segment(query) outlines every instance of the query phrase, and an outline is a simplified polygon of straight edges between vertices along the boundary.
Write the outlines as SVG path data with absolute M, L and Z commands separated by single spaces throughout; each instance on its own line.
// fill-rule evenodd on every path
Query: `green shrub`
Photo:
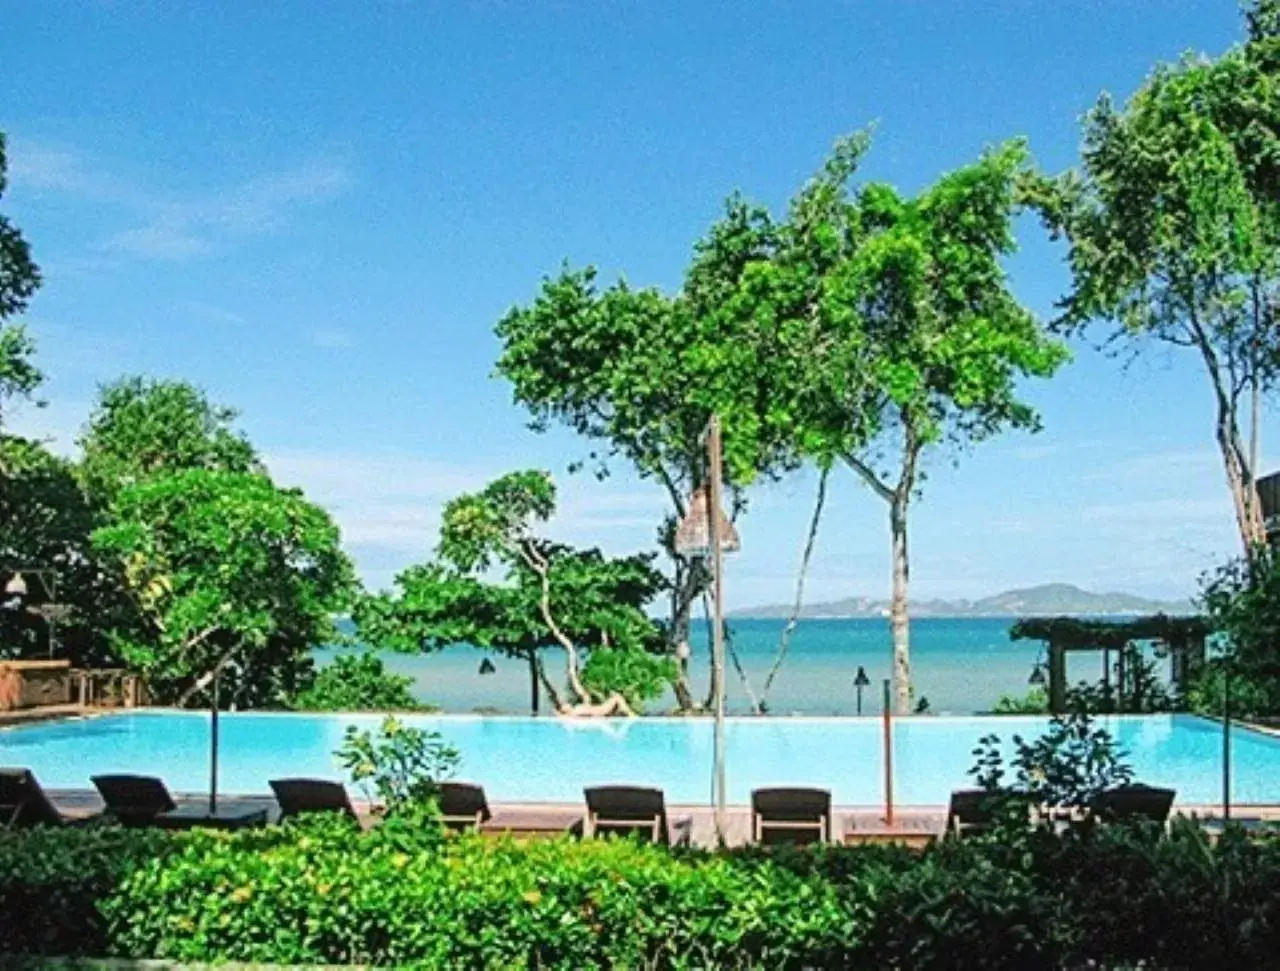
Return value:
M 386 716 L 376 734 L 351 725 L 346 729 L 342 746 L 336 754 L 339 761 L 350 773 L 353 782 L 363 787 L 370 800 L 378 802 L 387 813 L 403 812 L 415 804 L 431 804 L 438 792 L 438 783 L 453 776 L 461 760 L 457 749 L 446 743 L 438 732 L 407 726 L 393 716 Z
M 645 703 L 660 697 L 677 676 L 677 666 L 672 658 L 657 655 L 637 647 L 629 648 L 596 648 L 591 651 L 581 673 L 583 684 L 592 693 L 604 697 L 616 692 L 622 695 L 633 709 L 640 711 Z
M 1214 845 L 1188 824 L 1166 837 L 1156 828 L 1105 826 L 1058 834 L 1039 829 L 1012 843 L 993 838 L 946 841 L 918 855 L 896 847 L 753 848 L 709 853 L 614 841 L 556 840 L 527 844 L 445 832 L 402 814 L 367 832 L 339 816 L 311 817 L 258 831 L 176 834 L 111 828 L 4 833 L 0 851 L 0 954 L 104 955 L 189 962 L 354 963 L 423 968 L 807 968 L 964 969 L 1138 967 L 1203 971 L 1225 967 L 1269 969 L 1280 950 L 1280 842 L 1230 832 Z
M 1037 685 L 1029 689 L 1026 695 L 1020 696 L 1009 694 L 1002 694 L 991 710 L 991 714 L 1006 715 L 1032 715 L 1049 713 L 1049 701 L 1047 691 L 1043 686 Z
M 124 829 L 117 826 L 95 824 L 64 828 L 44 828 L 0 833 L 0 953 L 64 955 L 101 955 L 106 953 L 108 938 L 96 904 L 108 896 L 129 874 L 145 863 L 159 864 L 174 843 L 171 835 L 161 831 Z
M 419 702 L 412 693 L 413 678 L 388 673 L 381 658 L 371 650 L 357 654 L 338 655 L 316 674 L 310 686 L 295 697 L 292 707 L 304 711 L 428 711 L 433 708 Z

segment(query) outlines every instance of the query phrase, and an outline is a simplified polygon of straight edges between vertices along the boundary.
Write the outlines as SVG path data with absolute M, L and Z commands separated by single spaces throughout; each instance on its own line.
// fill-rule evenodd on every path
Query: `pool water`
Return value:
M 709 720 L 665 718 L 572 722 L 550 719 L 465 716 L 405 716 L 406 723 L 439 731 L 463 756 L 459 777 L 484 784 L 494 800 L 578 802 L 584 786 L 622 782 L 663 787 L 670 802 L 704 803 L 710 795 L 713 726 Z M 210 720 L 207 713 L 141 711 L 0 730 L 0 765 L 29 766 L 48 788 L 88 788 L 93 773 L 126 772 L 160 775 L 177 792 L 208 791 Z M 875 718 L 731 718 L 725 727 L 729 801 L 745 804 L 753 787 L 772 785 L 808 785 L 829 788 L 840 805 L 876 805 L 883 799 L 882 724 Z M 221 716 L 219 791 L 246 794 L 268 792 L 268 780 L 283 776 L 345 777 L 333 756 L 348 726 L 376 727 L 381 716 L 236 713 Z M 907 717 L 894 722 L 895 799 L 902 805 L 942 805 L 952 789 L 968 785 L 974 747 L 985 734 L 1036 736 L 1049 724 L 1046 717 Z M 1100 720 L 1126 751 L 1140 781 L 1177 788 L 1180 804 L 1217 804 L 1222 796 L 1222 727 L 1192 715 L 1112 716 Z M 1280 738 L 1238 727 L 1232 735 L 1233 799 L 1238 803 L 1280 803 Z

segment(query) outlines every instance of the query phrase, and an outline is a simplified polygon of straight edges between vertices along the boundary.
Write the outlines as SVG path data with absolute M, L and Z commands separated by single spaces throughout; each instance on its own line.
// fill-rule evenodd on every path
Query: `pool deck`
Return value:
M 885 823 L 883 811 L 864 807 L 835 807 L 834 841 L 848 844 L 869 843 L 896 843 L 919 849 L 943 833 L 946 820 L 946 807 L 903 807 L 896 811 L 892 826 Z M 492 803 L 492 818 L 483 830 L 490 835 L 509 834 L 517 838 L 536 838 L 579 833 L 584 811 L 582 804 L 554 803 Z M 713 848 L 716 844 L 714 811 L 708 806 L 671 804 L 667 812 L 673 828 L 688 831 L 688 841 L 696 847 Z M 58 809 L 70 818 L 82 818 L 101 812 L 104 804 L 94 790 L 47 790 Z M 748 806 L 729 806 L 726 810 L 726 844 L 739 847 L 750 842 L 751 816 Z M 278 808 L 272 796 L 219 796 L 219 806 L 266 810 L 271 821 L 278 819 Z M 1239 820 L 1280 820 L 1280 806 L 1233 806 L 1231 815 Z M 1204 819 L 1220 819 L 1220 806 L 1178 806 L 1174 813 Z M 197 809 L 207 806 L 208 795 L 174 795 L 181 808 Z M 374 819 L 367 802 L 352 800 L 363 823 L 370 826 Z

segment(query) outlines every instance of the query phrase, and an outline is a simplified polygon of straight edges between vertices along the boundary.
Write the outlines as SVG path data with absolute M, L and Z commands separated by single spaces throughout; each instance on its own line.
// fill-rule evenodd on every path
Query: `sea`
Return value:
M 1014 618 L 977 618 L 922 618 L 911 621 L 912 677 L 916 703 L 927 702 L 927 711 L 937 714 L 970 714 L 988 711 L 1002 694 L 1026 695 L 1032 670 L 1043 655 L 1040 642 L 1010 640 L 1009 630 Z M 891 676 L 891 637 L 887 620 L 875 618 L 801 620 L 792 636 L 790 648 L 766 698 L 770 714 L 837 715 L 881 713 L 885 680 Z M 531 706 L 527 663 L 465 645 L 456 645 L 425 655 L 383 654 L 388 669 L 413 679 L 416 696 L 445 712 L 527 714 Z M 726 663 L 727 705 L 730 713 L 752 713 L 747 684 L 758 698 L 777 651 L 785 621 L 779 619 L 730 619 L 731 641 L 741 665 L 741 676 L 730 658 Z M 706 636 L 692 638 L 691 676 L 697 696 L 705 695 L 709 679 L 710 650 Z M 1102 654 L 1084 652 L 1068 654 L 1068 681 L 1097 680 L 1102 677 Z M 675 698 L 669 694 L 648 704 L 646 712 L 658 713 L 675 708 Z M 547 649 L 544 662 L 554 671 L 564 657 L 557 649 Z M 860 669 L 868 683 L 860 688 L 856 683 Z M 335 652 L 319 651 L 321 663 Z M 700 624 L 694 634 L 706 634 Z

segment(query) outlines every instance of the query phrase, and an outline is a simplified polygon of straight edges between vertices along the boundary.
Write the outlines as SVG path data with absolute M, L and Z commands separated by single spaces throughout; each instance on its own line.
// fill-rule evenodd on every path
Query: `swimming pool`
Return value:
M 705 802 L 709 797 L 713 726 L 709 720 L 665 718 L 572 722 L 550 719 L 465 716 L 406 716 L 405 722 L 439 731 L 462 752 L 461 778 L 483 783 L 494 800 L 577 802 L 585 785 L 620 782 L 661 786 L 671 802 Z M 208 783 L 209 715 L 196 712 L 136 711 L 85 720 L 47 723 L 0 730 L 0 765 L 30 766 L 50 788 L 88 788 L 91 774 L 117 771 L 162 775 L 175 791 L 206 792 Z M 726 725 L 726 748 L 730 802 L 745 803 L 756 786 L 793 784 L 829 787 L 839 805 L 875 805 L 883 799 L 881 722 L 872 718 L 731 718 Z M 380 716 L 237 713 L 221 716 L 220 791 L 245 794 L 267 792 L 269 779 L 283 776 L 345 777 L 333 758 L 347 726 L 376 727 Z M 971 783 L 967 774 L 977 740 L 986 734 L 1036 736 L 1048 719 L 1031 717 L 915 717 L 895 721 L 894 765 L 896 799 L 902 805 L 944 805 L 951 789 Z M 1140 781 L 1177 788 L 1179 803 L 1214 804 L 1221 800 L 1221 728 L 1189 714 L 1100 718 L 1127 751 Z M 1280 803 L 1280 739 L 1239 727 L 1233 733 L 1233 798 L 1240 803 Z

